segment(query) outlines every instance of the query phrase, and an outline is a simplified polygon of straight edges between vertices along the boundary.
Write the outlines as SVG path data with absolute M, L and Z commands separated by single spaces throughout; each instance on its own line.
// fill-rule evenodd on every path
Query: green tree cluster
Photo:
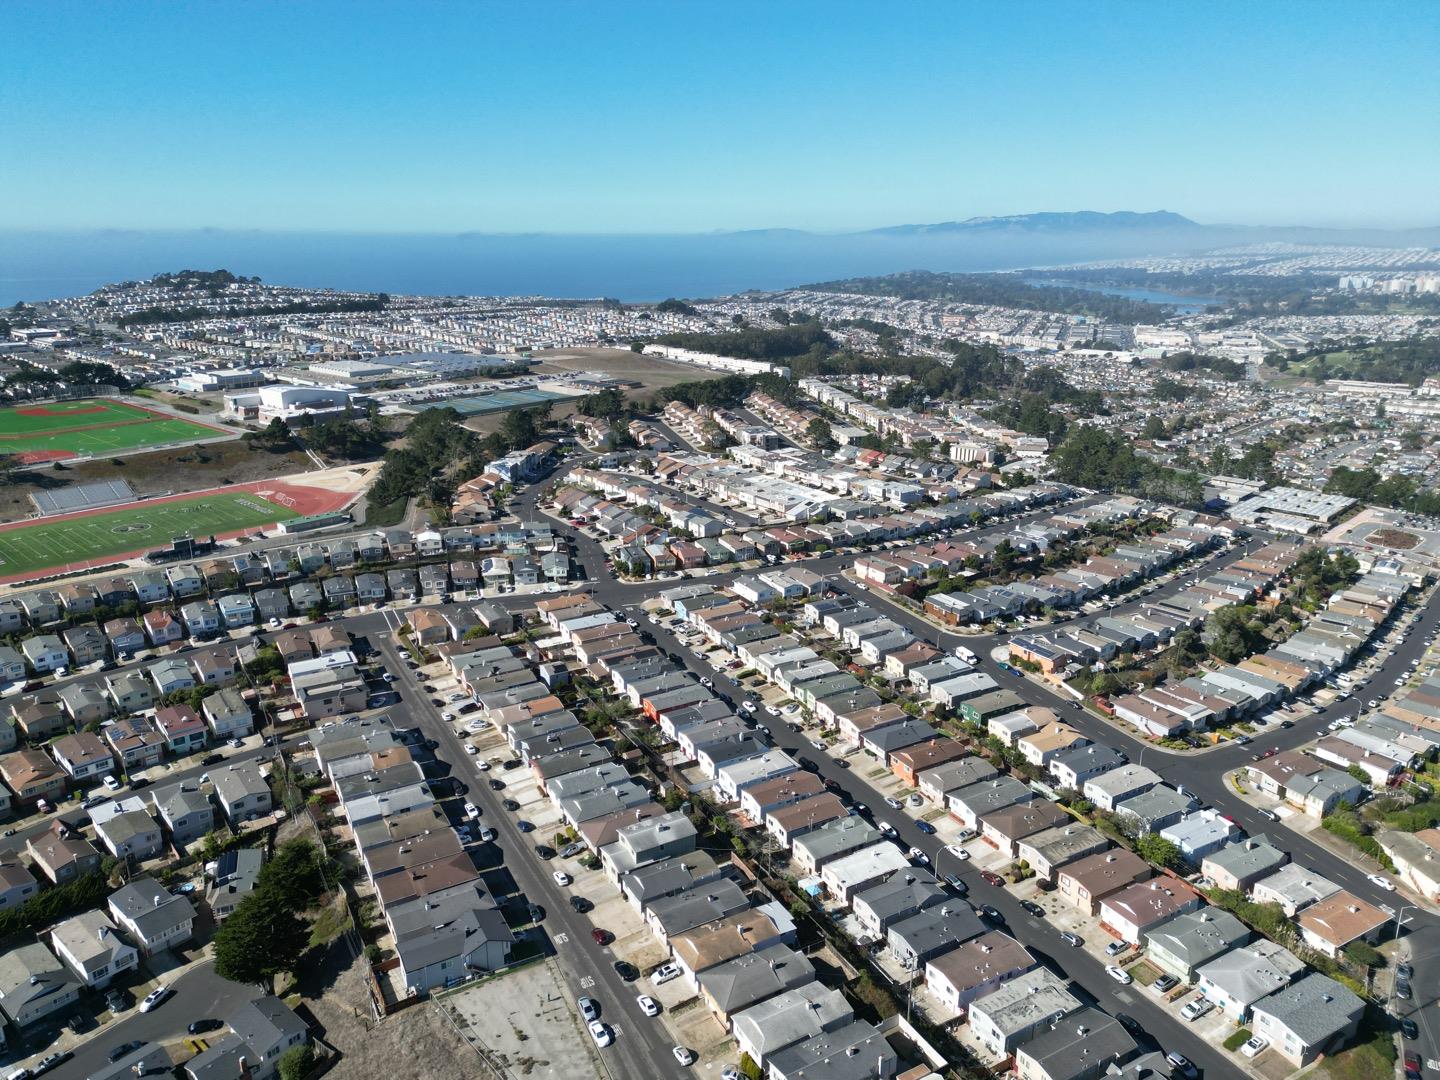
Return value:
M 300 913 L 317 903 L 326 890 L 326 859 L 310 840 L 296 839 L 284 843 L 262 868 L 254 891 L 241 902 L 215 933 L 214 944 L 215 968 L 222 977 L 271 990 L 275 976 L 294 969 L 309 944 L 309 928 Z
M 1181 503 L 1195 504 L 1202 500 L 1200 478 L 1194 474 L 1168 468 L 1138 454 L 1128 439 L 1089 425 L 1073 427 L 1052 457 L 1055 478 L 1066 483 Z

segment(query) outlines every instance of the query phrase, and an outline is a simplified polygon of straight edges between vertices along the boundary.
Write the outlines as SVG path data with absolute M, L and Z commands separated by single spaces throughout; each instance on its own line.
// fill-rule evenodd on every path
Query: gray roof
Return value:
M 484 942 L 512 943 L 514 938 L 502 913 L 493 908 L 468 908 L 437 925 L 422 928 L 396 940 L 396 951 L 404 968 L 410 971 L 420 970 L 434 963 L 466 954 Z
M 708 878 L 714 875 L 717 865 L 713 856 L 701 850 L 696 850 L 642 866 L 623 875 L 624 888 L 643 905 L 650 898 L 677 894 L 692 887 L 697 876 Z
M 797 839 L 795 845 L 802 845 L 816 859 L 823 860 L 833 855 L 852 851 L 879 840 L 881 836 L 880 831 L 858 816 L 851 816 L 829 822 Z
M 1069 1080 L 1073 1078 L 1093 1076 L 1095 1070 L 1111 1062 L 1123 1059 L 1139 1047 L 1118 1021 L 1096 1008 L 1086 1007 L 1067 1015 L 1046 1030 L 1036 1034 L 1020 1048 L 1019 1052 L 1035 1061 L 1049 1080 Z
M 282 1043 L 295 1036 L 308 1034 L 308 1027 L 290 1008 L 277 998 L 267 995 L 240 1007 L 226 1022 L 231 1030 L 248 1044 L 259 1050 L 266 1050 Z
M 719 1008 L 726 1014 L 742 1009 L 777 993 L 809 983 L 815 979 L 814 967 L 806 957 L 783 944 L 775 944 L 758 951 L 737 957 L 699 973 L 697 980 Z
M 1329 977 L 1313 972 L 1264 999 L 1253 1007 L 1256 1012 L 1264 1012 L 1294 1033 L 1307 1046 L 1317 1046 L 1345 1027 L 1363 1011 L 1364 1003 L 1352 992 Z
M 252 762 L 247 761 L 214 770 L 210 775 L 217 794 L 227 804 L 234 803 L 247 796 L 268 793 L 269 789 L 257 766 Z
M 934 956 L 984 932 L 985 927 L 972 908 L 963 901 L 951 899 L 949 903 L 928 908 L 888 928 L 891 945 L 899 943 L 921 960 Z
M 1177 915 L 1144 935 L 1150 947 L 1158 947 L 1186 963 L 1192 969 L 1247 941 L 1250 931 L 1234 916 L 1221 908 L 1206 906 L 1194 911 Z
M 682 933 L 750 907 L 750 901 L 741 888 L 732 880 L 725 878 L 705 883 L 680 893 L 658 898 L 648 905 L 647 914 L 658 922 L 668 936 Z
M 1249 945 L 1238 947 L 1217 957 L 1199 969 L 1199 977 L 1215 984 L 1233 1000 L 1249 1005 L 1285 986 L 1306 969 L 1304 963 L 1280 945 L 1262 938 Z
M 15 947 L 0 956 L 0 1000 L 7 1014 L 15 1018 L 26 1003 L 56 994 L 63 994 L 69 986 L 78 986 L 77 980 L 43 943 L 32 942 Z
M 824 1031 L 847 1025 L 855 1017 L 851 1005 L 838 990 L 827 988 L 818 982 L 811 982 L 784 992 L 752 1006 L 731 1017 L 733 1030 L 766 1056 Z
M 137 878 L 108 897 L 111 907 L 136 926 L 141 934 L 148 939 L 194 918 L 196 912 L 187 897 L 170 894 L 151 878 Z
M 1226 870 L 1240 879 L 1247 879 L 1256 875 L 1274 871 L 1289 861 L 1289 854 L 1273 845 L 1262 835 L 1233 843 L 1206 857 L 1205 862 Z
M 885 752 L 905 748 L 933 738 L 938 734 L 934 728 L 922 721 L 912 719 L 865 733 L 861 739 Z
M 887 926 L 898 918 L 907 916 L 950 899 L 949 895 L 939 884 L 934 874 L 920 866 L 895 872 L 891 877 L 856 894 L 852 899 L 852 904 L 862 901 L 878 918 L 882 927 Z
M 1130 814 L 1147 823 L 1175 816 L 1182 816 L 1199 805 L 1193 797 L 1182 795 L 1170 786 L 1160 784 L 1145 792 L 1120 802 L 1115 806 L 1116 811 Z
M 876 1074 L 877 1060 L 883 1059 L 886 1076 L 892 1075 L 896 1060 L 895 1053 L 879 1030 L 866 1021 L 857 1020 L 844 1027 L 819 1034 L 775 1053 L 768 1061 L 777 1074 L 787 1077 L 822 1077 L 826 1080 L 867 1080 Z

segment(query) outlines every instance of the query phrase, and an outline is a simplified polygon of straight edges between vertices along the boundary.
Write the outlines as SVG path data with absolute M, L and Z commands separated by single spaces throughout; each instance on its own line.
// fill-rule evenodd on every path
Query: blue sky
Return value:
M 1206 222 L 1392 226 L 1440 224 L 1440 4 L 1266 3 L 745 3 L 305 3 L 67 3 L 7 4 L 0 99 L 7 136 L 0 161 L 0 227 L 243 228 L 383 231 L 638 232 L 780 227 L 834 230 L 1042 210 L 1174 210 Z

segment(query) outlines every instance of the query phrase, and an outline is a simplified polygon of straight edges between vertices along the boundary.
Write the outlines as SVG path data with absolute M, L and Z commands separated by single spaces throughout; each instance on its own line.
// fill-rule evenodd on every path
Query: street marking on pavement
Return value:
M 563 932 L 554 935 L 553 940 L 554 944 L 561 945 L 568 943 L 568 934 Z
M 582 989 L 589 989 L 594 987 L 596 980 L 591 976 L 585 976 L 580 979 L 580 985 Z

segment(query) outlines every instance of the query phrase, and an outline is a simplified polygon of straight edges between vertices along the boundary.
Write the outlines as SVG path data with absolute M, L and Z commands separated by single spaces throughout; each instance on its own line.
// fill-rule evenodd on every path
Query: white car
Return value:
M 487 843 L 494 842 L 498 836 L 495 829 L 486 827 L 481 832 L 479 838 L 482 843 Z
M 1107 975 L 1122 985 L 1128 985 L 1132 983 L 1133 979 L 1131 975 L 1123 969 L 1115 965 L 1107 965 L 1105 969 Z
M 1394 891 L 1395 887 L 1394 883 L 1384 876 L 1377 873 L 1367 874 L 1367 879 L 1373 884 L 1387 891 Z
M 477 770 L 481 772 L 487 772 L 491 770 L 491 764 L 487 761 L 479 761 L 476 766 Z
M 892 796 L 886 796 L 884 799 L 885 804 L 893 809 L 902 809 L 903 805 L 900 800 L 897 799 Z
M 551 875 L 557 886 L 564 887 L 570 885 L 573 879 L 565 871 L 556 871 Z
M 162 984 L 148 994 L 142 1001 L 139 1007 L 140 1013 L 147 1013 L 155 1009 L 173 995 L 174 991 Z
M 956 858 L 962 861 L 968 861 L 971 857 L 971 853 L 965 848 L 958 844 L 946 846 L 946 850 Z
M 1252 1037 L 1241 1046 L 1241 1054 L 1248 1058 L 1254 1058 L 1268 1046 L 1268 1039 L 1262 1036 L 1256 1036 Z
M 1213 1003 L 1203 996 L 1195 999 L 1184 1006 L 1181 1011 L 1182 1017 L 1187 1021 L 1193 1021 L 1210 1012 L 1214 1007 Z
M 924 851 L 918 847 L 912 846 L 908 852 L 908 856 L 911 860 L 919 863 L 923 865 L 928 865 L 931 861 Z
M 672 1048 L 672 1052 L 677 1062 L 683 1066 L 688 1066 L 694 1063 L 696 1056 L 693 1051 L 686 1047 L 677 1045 Z
M 479 753 L 478 747 L 473 744 L 468 744 L 467 742 L 465 749 L 467 754 L 471 756 L 477 756 Z
M 588 1028 L 596 1044 L 601 1048 L 609 1046 L 613 1041 L 613 1036 L 609 1028 L 602 1022 L 597 1020 L 589 1023 Z
M 110 774 L 105 774 L 102 779 L 103 785 L 109 790 L 114 791 L 119 789 L 120 785 L 114 776 Z
M 464 805 L 464 812 L 466 817 L 472 820 L 480 817 L 480 811 L 477 805 L 472 802 L 466 802 Z
M 680 968 L 675 963 L 664 963 L 651 974 L 651 981 L 658 986 L 676 978 L 681 974 Z
M 654 1017 L 658 1015 L 660 1011 L 660 1007 L 656 999 L 648 995 L 641 995 L 637 996 L 637 1004 L 646 1017 Z

